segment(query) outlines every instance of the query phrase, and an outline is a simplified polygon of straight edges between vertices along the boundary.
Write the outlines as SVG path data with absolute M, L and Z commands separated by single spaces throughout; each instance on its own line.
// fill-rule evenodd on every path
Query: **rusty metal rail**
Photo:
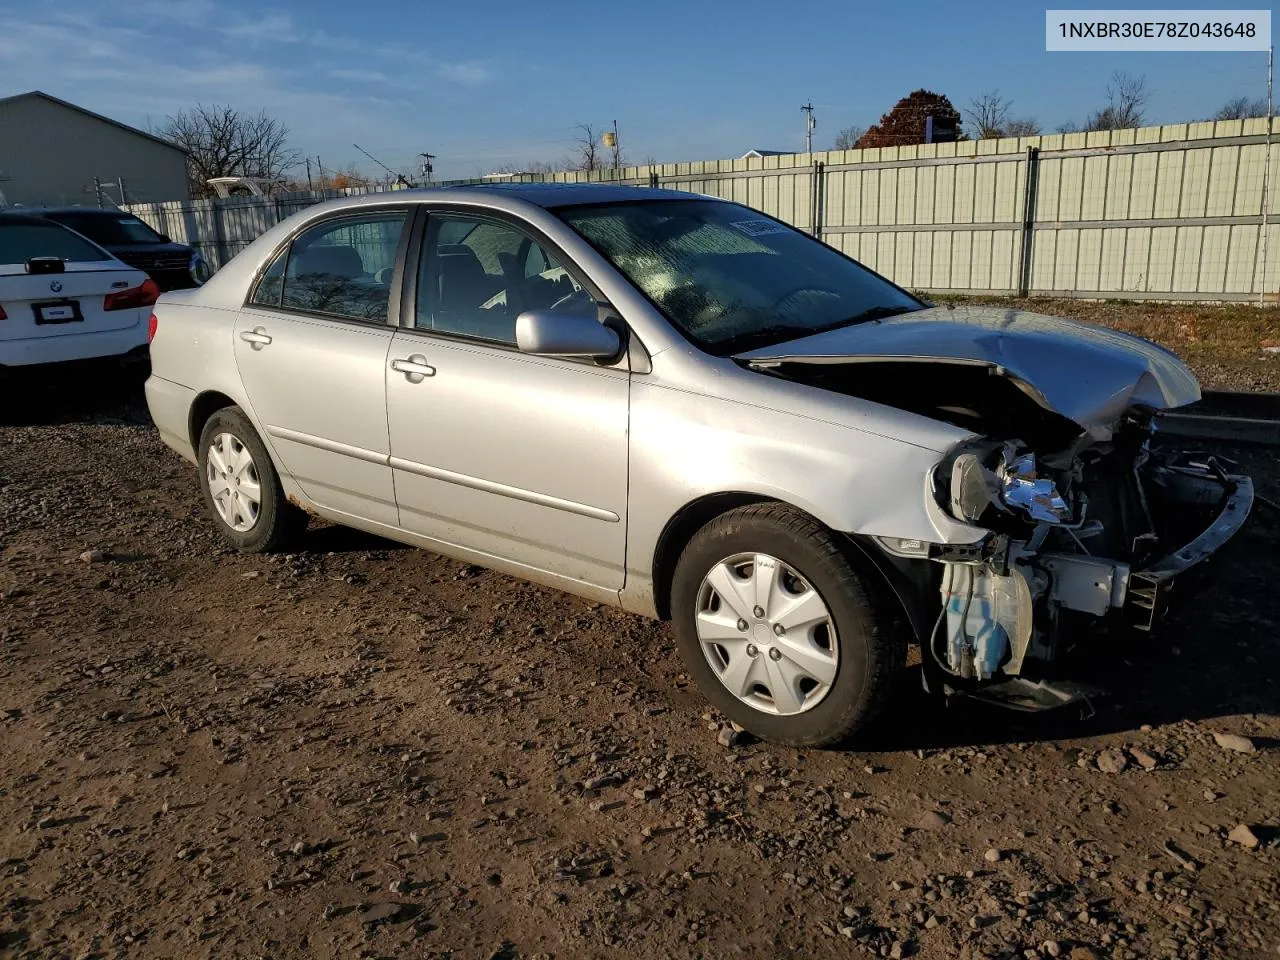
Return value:
M 1160 415 L 1157 421 L 1159 431 L 1166 435 L 1272 446 L 1280 446 L 1280 394 L 1215 391 L 1206 391 L 1198 403 Z

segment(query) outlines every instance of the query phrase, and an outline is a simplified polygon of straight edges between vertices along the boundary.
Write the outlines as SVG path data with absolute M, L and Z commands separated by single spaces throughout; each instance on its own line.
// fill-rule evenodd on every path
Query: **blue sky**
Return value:
M 394 167 L 412 170 L 420 150 L 437 154 L 437 177 L 471 176 L 500 164 L 559 159 L 572 151 L 576 123 L 619 124 L 625 154 L 632 160 L 674 161 L 739 155 L 749 148 L 802 149 L 805 123 L 799 105 L 810 98 L 817 108 L 816 147 L 827 147 L 839 127 L 874 122 L 908 91 L 922 86 L 946 94 L 961 109 L 975 95 L 995 88 L 1015 101 L 1014 113 L 1036 117 L 1047 131 L 1098 106 L 1113 70 L 1145 75 L 1152 94 L 1147 116 L 1152 123 L 1204 118 L 1231 96 L 1265 94 L 1265 54 L 1045 53 L 1043 5 L 935 0 L 912 3 L 755 0 L 624 3 L 392 0 L 70 0 L 34 4 L 0 0 L 0 95 L 38 88 L 130 124 L 145 126 L 197 101 L 266 110 L 289 124 L 293 146 L 330 166 L 375 170 L 351 145 L 356 142 Z

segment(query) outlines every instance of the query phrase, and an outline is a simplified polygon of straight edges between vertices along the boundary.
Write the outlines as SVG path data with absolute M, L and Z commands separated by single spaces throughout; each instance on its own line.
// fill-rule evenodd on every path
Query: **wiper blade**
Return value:
M 719 352 L 726 354 L 742 353 L 758 347 L 775 345 L 788 340 L 804 338 L 854 324 L 873 321 L 921 309 L 916 307 L 879 305 L 848 318 L 816 327 L 802 324 L 778 324 L 762 327 L 733 336 L 714 345 Z
M 762 346 L 778 338 L 777 342 L 783 342 L 787 339 L 810 335 L 817 332 L 812 326 L 793 324 L 779 324 L 762 327 L 736 335 L 714 344 L 717 350 L 724 353 L 741 352 L 750 344 L 763 338 L 766 343 L 758 344 Z
M 870 308 L 842 321 L 822 328 L 824 331 L 840 327 L 887 318 L 918 310 L 922 308 L 907 306 L 891 306 L 881 305 Z

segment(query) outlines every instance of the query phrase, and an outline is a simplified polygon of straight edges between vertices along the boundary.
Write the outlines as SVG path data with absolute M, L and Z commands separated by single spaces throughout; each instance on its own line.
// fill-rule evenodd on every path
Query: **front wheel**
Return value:
M 307 514 L 287 501 L 274 466 L 261 440 L 248 419 L 238 407 L 217 410 L 203 427 L 199 443 L 199 464 L 201 488 L 208 506 L 224 538 L 237 549 L 244 552 L 269 552 L 284 547 L 306 528 Z
M 888 700 L 905 664 L 905 638 L 850 560 L 849 546 L 806 514 L 782 504 L 757 504 L 733 510 L 713 520 L 690 540 L 677 565 L 671 593 L 675 635 L 688 668 L 705 695 L 723 714 L 763 739 L 792 745 L 829 746 L 868 726 Z

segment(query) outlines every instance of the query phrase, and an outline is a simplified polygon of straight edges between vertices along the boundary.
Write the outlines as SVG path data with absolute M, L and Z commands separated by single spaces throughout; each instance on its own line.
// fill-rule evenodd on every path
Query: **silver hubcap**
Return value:
M 828 694 L 837 674 L 839 653 L 834 622 L 821 596 L 794 568 L 766 554 L 738 554 L 716 564 L 704 578 L 697 598 L 696 631 L 705 657 L 722 684 L 737 698 L 757 710 L 777 715 L 793 715 L 813 708 Z
M 250 452 L 238 438 L 229 433 L 220 433 L 214 437 L 208 449 L 207 460 L 207 478 L 214 505 L 221 519 L 234 531 L 245 532 L 253 528 L 259 518 L 262 496 L 260 479 Z

